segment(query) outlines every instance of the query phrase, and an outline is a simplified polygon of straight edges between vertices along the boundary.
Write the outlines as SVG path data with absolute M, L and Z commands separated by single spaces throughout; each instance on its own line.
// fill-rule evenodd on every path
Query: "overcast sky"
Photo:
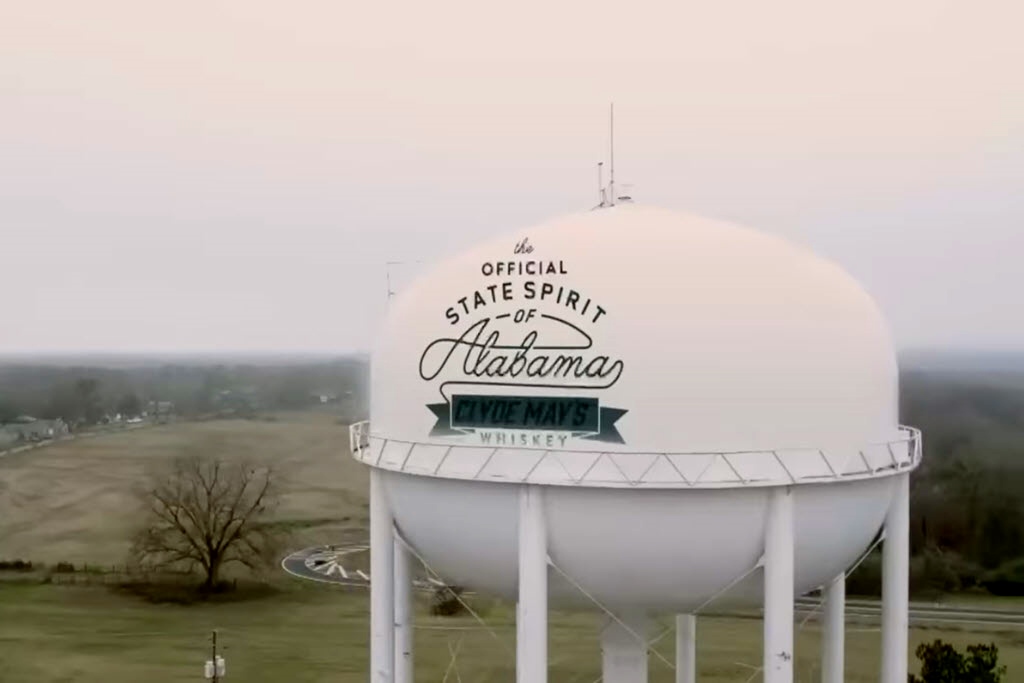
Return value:
M 617 173 L 639 200 L 748 224 L 804 243 L 846 267 L 879 300 L 900 347 L 1024 348 L 1024 75 L 1024 3 L 1006 1 L 703 2 L 571 0 L 359 2 L 37 0 L 3 3 L 0 27 L 0 351 L 115 350 L 367 350 L 385 303 L 384 262 L 435 259 L 472 241 L 594 204 L 595 163 L 607 154 L 607 102 L 616 101 Z

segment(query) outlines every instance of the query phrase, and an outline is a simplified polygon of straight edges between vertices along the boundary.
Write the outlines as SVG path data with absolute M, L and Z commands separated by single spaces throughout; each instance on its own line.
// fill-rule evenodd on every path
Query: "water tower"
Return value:
M 921 456 L 919 432 L 897 423 L 897 364 L 885 323 L 871 299 L 840 268 L 774 236 L 693 216 L 626 203 L 562 218 L 476 246 L 435 267 L 394 299 L 373 357 L 371 420 L 352 427 L 352 454 L 371 468 L 371 678 L 374 683 L 411 682 L 410 548 L 451 583 L 517 601 L 517 682 L 547 681 L 547 612 L 550 604 L 601 610 L 609 616 L 601 637 L 605 683 L 639 683 L 647 680 L 649 622 L 654 615 L 677 615 L 677 681 L 695 681 L 694 615 L 710 604 L 764 606 L 764 681 L 778 683 L 793 681 L 794 597 L 821 587 L 825 597 L 823 669 L 827 683 L 843 680 L 844 574 L 880 534 L 885 533 L 881 682 L 905 683 L 907 665 L 908 481 Z

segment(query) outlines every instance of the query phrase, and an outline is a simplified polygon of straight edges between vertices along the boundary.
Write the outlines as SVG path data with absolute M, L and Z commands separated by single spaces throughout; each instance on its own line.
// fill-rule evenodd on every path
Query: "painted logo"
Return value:
M 600 405 L 600 394 L 616 384 L 624 372 L 624 361 L 598 352 L 591 332 L 598 333 L 608 311 L 584 293 L 556 280 L 569 274 L 564 261 L 533 260 L 533 246 L 525 239 L 515 246 L 514 260 L 483 263 L 480 270 L 484 278 L 497 280 L 461 297 L 443 313 L 454 333 L 431 341 L 421 355 L 419 370 L 422 380 L 437 383 L 443 402 L 427 405 L 438 419 L 430 436 L 474 435 L 484 445 L 547 448 L 564 447 L 570 440 L 585 439 L 617 443 L 624 442 L 614 423 L 628 411 Z

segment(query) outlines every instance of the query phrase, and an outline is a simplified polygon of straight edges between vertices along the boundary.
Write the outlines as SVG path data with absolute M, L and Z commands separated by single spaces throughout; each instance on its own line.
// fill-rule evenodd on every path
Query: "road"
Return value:
M 1011 630 L 1024 629 L 1024 612 L 1019 609 L 915 602 L 910 605 L 909 621 L 912 626 L 953 626 Z M 860 599 L 848 599 L 846 605 L 846 622 L 875 626 L 880 623 L 881 605 L 880 600 Z M 803 597 L 796 601 L 797 624 L 810 617 L 812 621 L 822 616 L 818 599 Z M 717 612 L 711 611 L 711 615 L 760 618 L 760 611 L 729 611 Z
M 366 557 L 358 558 L 360 554 L 369 552 L 366 544 L 348 544 L 336 546 L 324 546 L 305 549 L 291 554 L 282 561 L 282 569 L 296 577 L 314 581 L 366 588 L 370 584 L 367 572 L 359 567 L 367 567 Z M 909 618 L 911 625 L 977 627 L 988 629 L 1024 630 L 1024 602 L 1017 609 L 916 602 L 911 603 Z M 877 626 L 880 621 L 881 603 L 877 600 L 850 598 L 846 604 L 846 618 L 849 623 Z M 799 598 L 796 603 L 797 624 L 807 619 L 816 620 L 821 614 L 819 601 L 813 598 Z M 719 611 L 709 610 L 707 616 L 727 616 L 745 618 L 760 618 L 760 611 Z M 437 587 L 424 577 L 414 582 L 418 588 L 427 589 Z
M 962 605 L 947 605 L 935 603 L 921 603 L 915 602 L 910 605 L 909 619 L 912 625 L 931 626 L 954 624 L 962 626 L 972 626 L 1024 628 L 1024 611 L 1017 609 Z M 848 599 L 846 607 L 847 620 L 861 620 L 873 623 L 880 621 L 881 601 L 860 599 Z M 802 599 L 798 601 L 798 612 L 805 615 L 818 601 Z

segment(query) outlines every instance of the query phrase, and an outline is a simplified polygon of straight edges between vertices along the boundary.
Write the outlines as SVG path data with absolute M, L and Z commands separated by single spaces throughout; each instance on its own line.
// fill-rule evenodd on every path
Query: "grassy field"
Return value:
M 199 681 L 208 651 L 210 629 L 217 629 L 228 662 L 230 682 L 365 682 L 367 659 L 367 596 L 363 589 L 306 583 L 280 575 L 271 579 L 272 590 L 258 598 L 187 606 L 154 605 L 107 588 L 0 581 L 0 681 L 129 683 L 139 681 Z M 347 456 L 347 431 L 328 414 L 279 415 L 275 421 L 230 421 L 180 424 L 69 442 L 0 459 L 0 558 L 120 564 L 135 521 L 132 490 L 149 468 L 192 447 L 276 460 L 287 468 L 287 488 L 277 517 L 295 530 L 294 547 L 331 542 L 366 527 L 366 473 Z M 417 681 L 443 681 L 455 648 L 460 653 L 448 681 L 513 681 L 514 624 L 509 607 L 478 598 L 475 602 L 498 637 L 480 629 L 471 618 L 441 619 L 419 614 L 416 633 Z M 699 623 L 700 680 L 718 682 L 759 681 L 760 620 L 702 618 Z M 598 616 L 592 614 L 551 614 L 551 681 L 593 683 L 599 676 Z M 975 642 L 996 642 L 1013 681 L 1024 673 L 1024 633 L 914 630 L 913 643 L 940 637 L 960 646 Z M 877 681 L 878 630 L 850 626 L 848 637 L 848 682 Z M 807 683 L 818 681 L 818 633 L 812 622 L 798 634 L 797 680 Z M 673 673 L 655 656 L 651 658 L 651 681 L 671 682 Z M 657 647 L 669 662 L 674 658 L 671 633 Z
M 202 663 L 208 656 L 210 630 L 216 628 L 229 666 L 228 681 L 365 683 L 368 599 L 364 590 L 299 583 L 282 583 L 274 595 L 245 601 L 189 606 L 156 606 L 101 588 L 0 583 L 0 681 L 127 683 L 141 681 L 200 681 Z M 436 618 L 418 614 L 415 646 L 417 681 L 443 681 L 452 650 L 458 648 L 457 667 L 449 681 L 500 682 L 513 681 L 514 623 L 507 607 L 478 604 L 497 637 L 479 628 L 472 618 Z M 760 624 L 759 620 L 702 618 L 699 622 L 699 680 L 725 683 L 761 680 L 754 670 L 760 657 Z M 599 677 L 598 618 L 595 614 L 551 614 L 551 681 L 591 683 Z M 1024 671 L 1024 634 L 914 630 L 914 643 L 939 637 L 961 646 L 981 640 L 996 642 L 1011 673 Z M 877 681 L 878 631 L 850 627 L 847 650 L 849 683 Z M 813 622 L 800 632 L 797 644 L 797 680 L 806 683 L 818 681 L 818 633 Z M 673 680 L 671 670 L 652 655 L 650 680 L 665 683 Z M 657 648 L 669 662 L 674 658 L 671 633 Z
M 231 420 L 172 424 L 88 439 L 68 441 L 0 458 L 0 559 L 24 558 L 36 561 L 111 564 L 122 564 L 137 520 L 134 488 L 145 481 L 146 471 L 193 449 L 274 461 L 285 474 L 285 493 L 276 517 L 298 531 L 300 537 L 328 538 L 339 529 L 366 527 L 367 473 L 348 456 L 348 429 L 327 413 L 297 413 L 275 416 L 274 421 Z

